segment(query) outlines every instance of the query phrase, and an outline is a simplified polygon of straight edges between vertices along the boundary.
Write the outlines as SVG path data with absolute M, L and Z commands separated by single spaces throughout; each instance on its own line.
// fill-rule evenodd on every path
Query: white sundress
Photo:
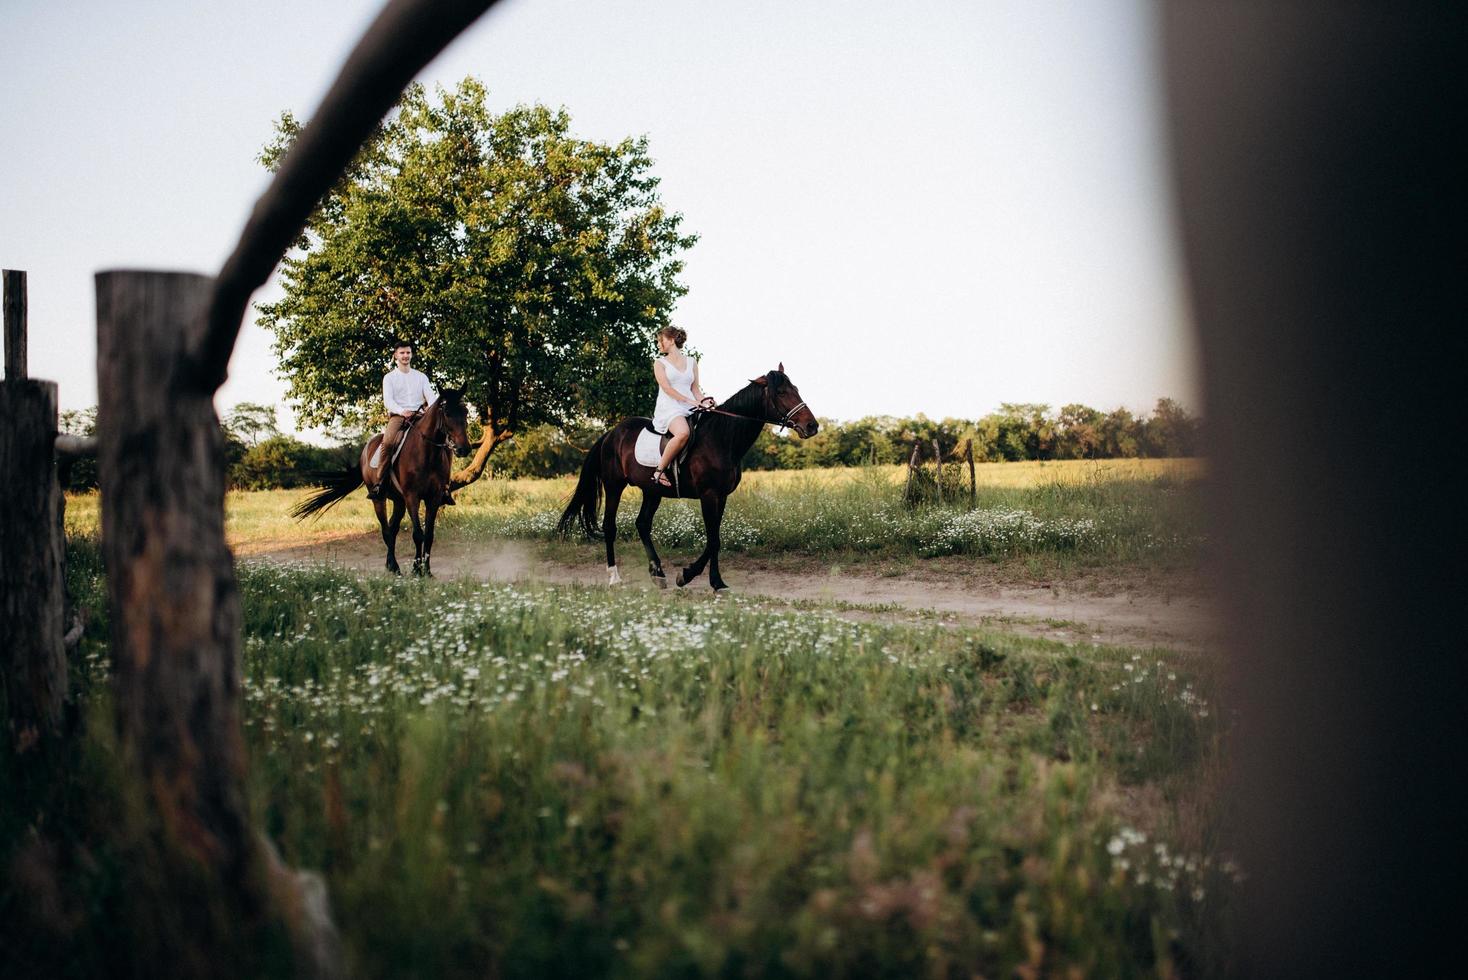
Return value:
M 653 428 L 659 433 L 666 433 L 673 418 L 691 415 L 693 404 L 680 402 L 668 395 L 659 384 L 657 397 L 652 420 Z M 695 375 L 695 361 L 690 357 L 685 357 L 686 367 L 681 372 L 665 357 L 659 359 L 663 363 L 666 379 L 673 388 L 686 397 L 693 399 L 692 386 Z

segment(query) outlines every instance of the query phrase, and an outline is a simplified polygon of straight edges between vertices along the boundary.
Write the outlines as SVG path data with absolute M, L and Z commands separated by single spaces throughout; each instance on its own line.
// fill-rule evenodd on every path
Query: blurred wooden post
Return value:
M 0 637 L 0 679 L 5 687 L 10 734 L 16 751 L 23 752 L 60 727 L 67 680 L 63 637 L 64 609 L 63 540 L 60 517 L 61 497 L 52 454 L 58 423 L 57 387 L 53 382 L 32 380 L 26 376 L 26 273 L 4 270 L 5 379 L 0 386 L 0 466 L 8 484 L 6 506 L 0 509 Z
M 4 306 L 4 363 L 6 379 L 23 379 L 28 377 L 27 352 L 27 275 L 25 271 L 3 270 Z
M 256 868 L 261 852 L 250 829 L 243 784 L 245 761 L 239 712 L 241 609 L 232 562 L 224 537 L 224 444 L 210 395 L 180 376 L 193 346 L 201 341 L 213 280 L 197 274 L 117 271 L 97 274 L 98 457 L 104 556 L 107 570 L 117 725 L 128 763 L 146 796 L 162 849 L 160 871 L 166 878 L 155 895 L 176 927 L 153 955 L 174 958 L 181 974 L 203 974 L 218 953 L 268 906 Z
M 911 502 L 911 489 L 914 477 L 915 470 L 918 464 L 921 442 L 915 439 L 912 452 L 909 461 L 909 466 L 907 480 L 904 492 L 904 502 Z
M 933 445 L 935 456 L 935 485 L 937 489 L 937 499 L 940 506 L 943 501 L 942 474 L 942 460 L 941 449 L 937 438 L 935 437 L 933 441 Z
M 973 441 L 971 437 L 966 441 L 966 452 L 970 477 L 970 490 L 971 506 L 976 508 L 976 478 L 975 463 L 973 453 Z

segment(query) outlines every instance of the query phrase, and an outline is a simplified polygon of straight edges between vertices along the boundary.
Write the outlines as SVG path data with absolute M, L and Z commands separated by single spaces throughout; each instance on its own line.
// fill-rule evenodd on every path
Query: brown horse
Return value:
M 460 391 L 446 388 L 435 402 L 418 415 L 402 436 L 401 452 L 384 477 L 381 497 L 373 502 L 386 548 L 386 568 L 394 574 L 402 574 L 395 556 L 395 541 L 405 511 L 411 516 L 415 548 L 414 573 L 431 576 L 431 552 L 437 513 L 449 489 L 452 451 L 464 457 L 472 450 L 466 434 L 467 410 Z M 326 486 L 293 509 L 291 514 L 299 520 L 323 511 L 349 495 L 372 474 L 371 458 L 383 439 L 379 433 L 362 448 L 358 463 L 328 480 Z M 419 504 L 425 507 L 425 517 L 420 523 Z M 392 503 L 391 517 L 387 516 L 387 501 Z
M 693 581 L 708 566 L 711 587 L 717 592 L 728 588 L 719 573 L 720 527 L 726 501 L 741 481 L 741 461 L 766 423 L 792 428 L 804 439 L 817 433 L 818 422 L 781 366 L 756 379 L 717 408 L 700 412 L 675 490 L 653 481 L 653 468 L 636 462 L 634 449 L 639 433 L 651 424 L 646 418 L 627 418 L 603 435 L 589 448 L 576 489 L 557 525 L 563 535 L 578 523 L 589 538 L 597 536 L 596 524 L 603 488 L 607 499 L 600 532 L 605 541 L 610 585 L 621 582 L 615 559 L 616 515 L 621 495 L 629 485 L 640 487 L 644 499 L 635 525 L 649 560 L 649 573 L 660 587 L 666 587 L 666 577 L 651 538 L 652 521 L 662 499 L 676 495 L 700 500 L 707 538 L 706 548 L 692 564 L 680 570 L 675 583 L 681 587 Z

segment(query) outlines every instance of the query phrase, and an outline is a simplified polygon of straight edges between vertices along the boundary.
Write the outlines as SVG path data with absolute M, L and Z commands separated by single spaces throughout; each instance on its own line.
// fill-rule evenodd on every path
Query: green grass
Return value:
M 722 531 L 723 547 L 730 552 L 758 556 L 850 556 L 854 558 L 926 558 L 953 554 L 1002 562 L 1057 558 L 1095 567 L 1125 564 L 1175 564 L 1193 560 L 1202 544 L 1200 495 L 1201 463 L 1195 460 L 1114 460 L 980 465 L 976 500 L 910 509 L 901 502 L 905 469 L 892 466 L 750 473 L 730 499 Z M 571 478 L 482 481 L 459 492 L 459 506 L 442 512 L 439 534 L 480 539 L 514 537 L 556 548 L 555 524 L 575 485 Z M 307 491 L 239 491 L 230 493 L 226 505 L 228 537 L 238 556 L 291 549 L 310 542 L 376 532 L 376 520 L 360 498 L 348 499 L 317 521 L 298 525 L 287 512 Z M 672 500 L 661 507 L 653 535 L 660 549 L 701 549 L 705 535 L 698 503 Z M 68 498 L 68 528 L 74 534 L 94 533 L 97 526 L 97 496 L 93 494 Z M 626 495 L 619 513 L 619 536 L 635 543 L 634 521 L 642 495 L 634 490 Z
M 326 567 L 242 564 L 248 786 L 258 819 L 290 863 L 324 872 L 356 976 L 934 976 L 1218 972 L 1225 962 L 1230 875 L 1213 839 L 1222 727 L 1205 661 L 1162 651 L 1071 645 L 927 623 L 903 626 L 851 622 L 823 609 L 793 610 L 759 600 L 362 578 Z M 72 948 L 102 950 L 119 943 L 107 911 L 124 899 L 106 839 L 106 689 L 99 626 L 94 623 L 79 662 L 95 785 L 73 788 L 63 818 L 102 860 L 69 869 L 69 890 L 95 897 Z M 93 604 L 101 581 L 84 558 L 75 581 Z M 6 823 L 6 856 L 32 831 Z

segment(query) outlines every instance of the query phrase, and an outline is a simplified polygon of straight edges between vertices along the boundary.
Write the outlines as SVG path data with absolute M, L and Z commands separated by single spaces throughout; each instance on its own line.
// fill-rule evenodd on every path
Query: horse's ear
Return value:
M 777 371 L 782 374 L 786 373 L 784 372 L 783 362 L 779 362 L 777 367 Z
M 750 383 L 759 385 L 764 387 L 767 383 L 767 378 L 762 376 L 754 379 L 750 379 Z

